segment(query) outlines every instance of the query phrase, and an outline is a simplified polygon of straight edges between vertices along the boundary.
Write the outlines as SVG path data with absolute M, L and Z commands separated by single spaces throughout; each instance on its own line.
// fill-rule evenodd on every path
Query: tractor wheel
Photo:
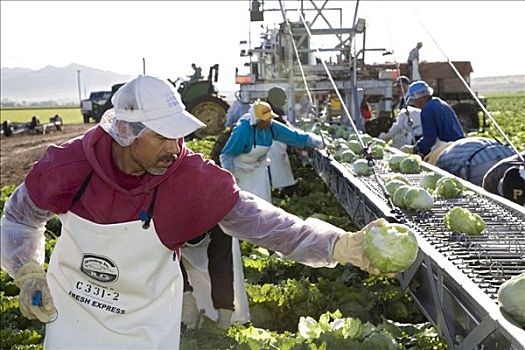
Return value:
M 465 132 L 474 131 L 478 131 L 480 127 L 479 117 L 478 112 L 478 108 L 471 104 L 457 104 L 452 106 Z
M 89 122 L 90 124 L 90 115 L 88 114 L 83 114 L 83 119 L 84 123 L 88 124 Z
M 51 118 L 55 125 L 57 131 L 63 131 L 63 121 L 62 117 L 57 114 L 57 115 Z
M 371 120 L 365 123 L 365 129 L 366 133 L 373 137 L 377 137 L 383 132 L 388 132 L 394 121 L 390 114 L 387 115 L 385 114 Z
M 2 129 L 4 133 L 4 136 L 8 137 L 12 135 L 13 133 L 13 128 L 10 121 L 9 120 L 5 120 L 2 124 Z
M 198 130 L 193 134 L 198 137 L 204 137 L 210 135 L 218 135 L 225 129 L 224 125 L 226 121 L 226 115 L 229 105 L 224 101 L 214 96 L 204 96 L 188 103 L 185 109 L 208 126 Z

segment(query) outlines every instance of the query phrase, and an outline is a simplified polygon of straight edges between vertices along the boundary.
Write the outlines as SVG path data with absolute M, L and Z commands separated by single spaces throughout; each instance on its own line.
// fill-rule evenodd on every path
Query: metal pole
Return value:
M 143 62 L 143 75 L 147 74 L 146 73 L 146 69 L 145 58 L 142 58 Z
M 81 89 L 80 72 L 82 71 L 78 70 L 77 71 L 77 78 L 78 92 L 79 102 L 83 101 L 82 100 Z

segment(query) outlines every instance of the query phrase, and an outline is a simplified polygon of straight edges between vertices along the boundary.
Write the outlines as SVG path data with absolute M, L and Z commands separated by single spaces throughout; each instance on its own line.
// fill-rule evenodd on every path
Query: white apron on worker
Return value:
M 415 59 L 411 61 L 412 63 L 412 74 L 411 76 L 413 81 L 421 80 L 421 76 L 419 70 L 419 64 L 418 59 Z
M 183 279 L 178 260 L 173 252 L 164 246 L 159 239 L 152 223 L 148 229 L 143 229 L 141 221 L 103 225 L 94 223 L 69 212 L 61 215 L 62 233 L 54 249 L 48 269 L 47 280 L 58 314 L 56 321 L 46 324 L 45 348 L 54 349 L 132 349 L 158 349 L 163 348 L 178 349 L 179 345 L 183 286 Z
M 425 156 L 423 160 L 428 163 L 432 165 L 436 165 L 438 159 L 441 154 L 446 148 L 452 144 L 452 142 L 446 142 L 441 140 L 437 137 L 436 136 L 436 141 L 432 147 L 431 148 L 430 152 Z
M 210 241 L 209 235 L 198 244 L 182 248 L 182 258 L 193 289 L 192 293 L 196 300 L 197 306 L 199 310 L 204 310 L 206 316 L 216 321 L 218 318 L 218 312 L 214 307 L 211 295 L 211 282 L 208 267 L 208 256 L 207 251 Z M 241 255 L 238 241 L 232 237 L 233 268 L 234 276 L 233 275 L 234 309 L 231 322 L 245 323 L 250 321 L 250 315 L 247 294 L 245 289 Z
M 286 187 L 294 185 L 296 182 L 294 178 L 291 166 L 287 152 L 287 144 L 274 140 L 272 144 L 269 152 L 270 164 L 270 171 L 271 185 L 274 189 Z
M 249 153 L 242 154 L 234 158 L 234 169 L 233 173 L 237 181 L 237 183 L 242 190 L 252 193 L 269 202 L 271 202 L 271 191 L 268 170 L 269 161 L 268 154 L 270 147 L 268 146 L 255 145 Z

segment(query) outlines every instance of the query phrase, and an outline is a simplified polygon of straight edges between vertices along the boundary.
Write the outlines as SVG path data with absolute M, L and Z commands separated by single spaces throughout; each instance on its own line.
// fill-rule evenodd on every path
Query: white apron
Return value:
M 210 277 L 208 269 L 208 260 L 207 249 L 210 242 L 210 238 L 208 234 L 199 244 L 182 248 L 182 257 L 184 265 L 193 289 L 193 293 L 199 310 L 205 310 L 205 315 L 210 318 L 216 321 L 218 318 L 218 311 L 214 308 L 211 296 L 211 286 Z M 231 318 L 232 323 L 237 322 L 242 324 L 250 321 L 249 305 L 244 283 L 243 266 L 239 244 L 237 239 L 232 238 L 233 270 L 234 311 Z
M 448 142 L 442 141 L 438 138 L 436 138 L 436 142 L 435 143 L 432 147 L 429 153 L 424 157 L 424 161 L 432 165 L 436 165 L 438 159 L 441 154 L 446 148 L 452 144 L 452 142 Z
M 268 155 L 270 148 L 269 146 L 265 146 L 255 145 L 249 153 L 242 154 L 234 158 L 234 169 L 233 173 L 240 188 L 245 191 L 252 193 L 269 202 L 271 202 L 271 192 L 268 171 L 269 160 Z
M 270 165 L 271 184 L 273 189 L 281 188 L 291 186 L 295 184 L 296 182 L 294 178 L 292 170 L 287 152 L 287 144 L 274 140 L 269 151 Z
M 174 253 L 163 245 L 158 238 L 152 221 L 149 229 L 143 229 L 141 221 L 104 225 L 94 223 L 69 212 L 61 215 L 62 233 L 54 249 L 49 265 L 47 279 L 58 314 L 56 321 L 47 324 L 44 347 L 48 349 L 163 349 L 179 349 L 179 344 L 183 287 L 183 279 L 179 264 Z

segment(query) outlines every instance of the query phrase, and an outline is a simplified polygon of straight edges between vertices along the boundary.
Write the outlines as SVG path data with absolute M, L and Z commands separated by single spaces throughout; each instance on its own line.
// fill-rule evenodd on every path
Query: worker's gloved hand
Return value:
M 310 134 L 309 132 L 308 137 L 306 144 L 307 146 L 317 148 L 322 148 L 323 146 L 323 141 L 321 137 L 321 136 L 311 133 Z
M 37 319 L 42 322 L 46 323 L 51 321 L 56 315 L 56 311 L 46 279 L 46 274 L 42 266 L 34 262 L 29 262 L 22 266 L 15 274 L 14 283 L 20 288 L 19 301 L 21 313 L 26 317 L 30 319 Z
M 404 152 L 409 154 L 413 154 L 414 152 L 414 146 L 412 145 L 405 145 L 401 147 L 400 150 Z
M 233 310 L 225 309 L 218 309 L 218 314 L 217 327 L 221 329 L 226 330 L 231 326 L 231 320 L 233 312 Z
M 235 167 L 234 164 L 234 157 L 228 154 L 220 154 L 219 157 L 220 164 L 222 168 L 227 170 L 233 173 Z
M 349 263 L 373 275 L 378 275 L 382 273 L 376 268 L 370 265 L 370 262 L 364 254 L 363 247 L 363 242 L 365 234 L 369 229 L 375 226 L 382 226 L 386 224 L 386 219 L 381 218 L 371 222 L 358 232 L 348 232 L 340 236 L 334 245 L 333 256 L 340 264 L 347 264 Z M 396 274 L 384 274 L 388 277 L 394 277 Z
M 387 141 L 388 138 L 386 133 L 385 132 L 381 132 L 378 136 L 378 138 L 383 140 L 386 141 Z
M 199 320 L 199 311 L 197 307 L 196 301 L 191 291 L 188 291 L 183 293 L 182 313 L 181 322 L 185 324 L 188 329 L 193 329 L 197 328 L 197 323 Z

